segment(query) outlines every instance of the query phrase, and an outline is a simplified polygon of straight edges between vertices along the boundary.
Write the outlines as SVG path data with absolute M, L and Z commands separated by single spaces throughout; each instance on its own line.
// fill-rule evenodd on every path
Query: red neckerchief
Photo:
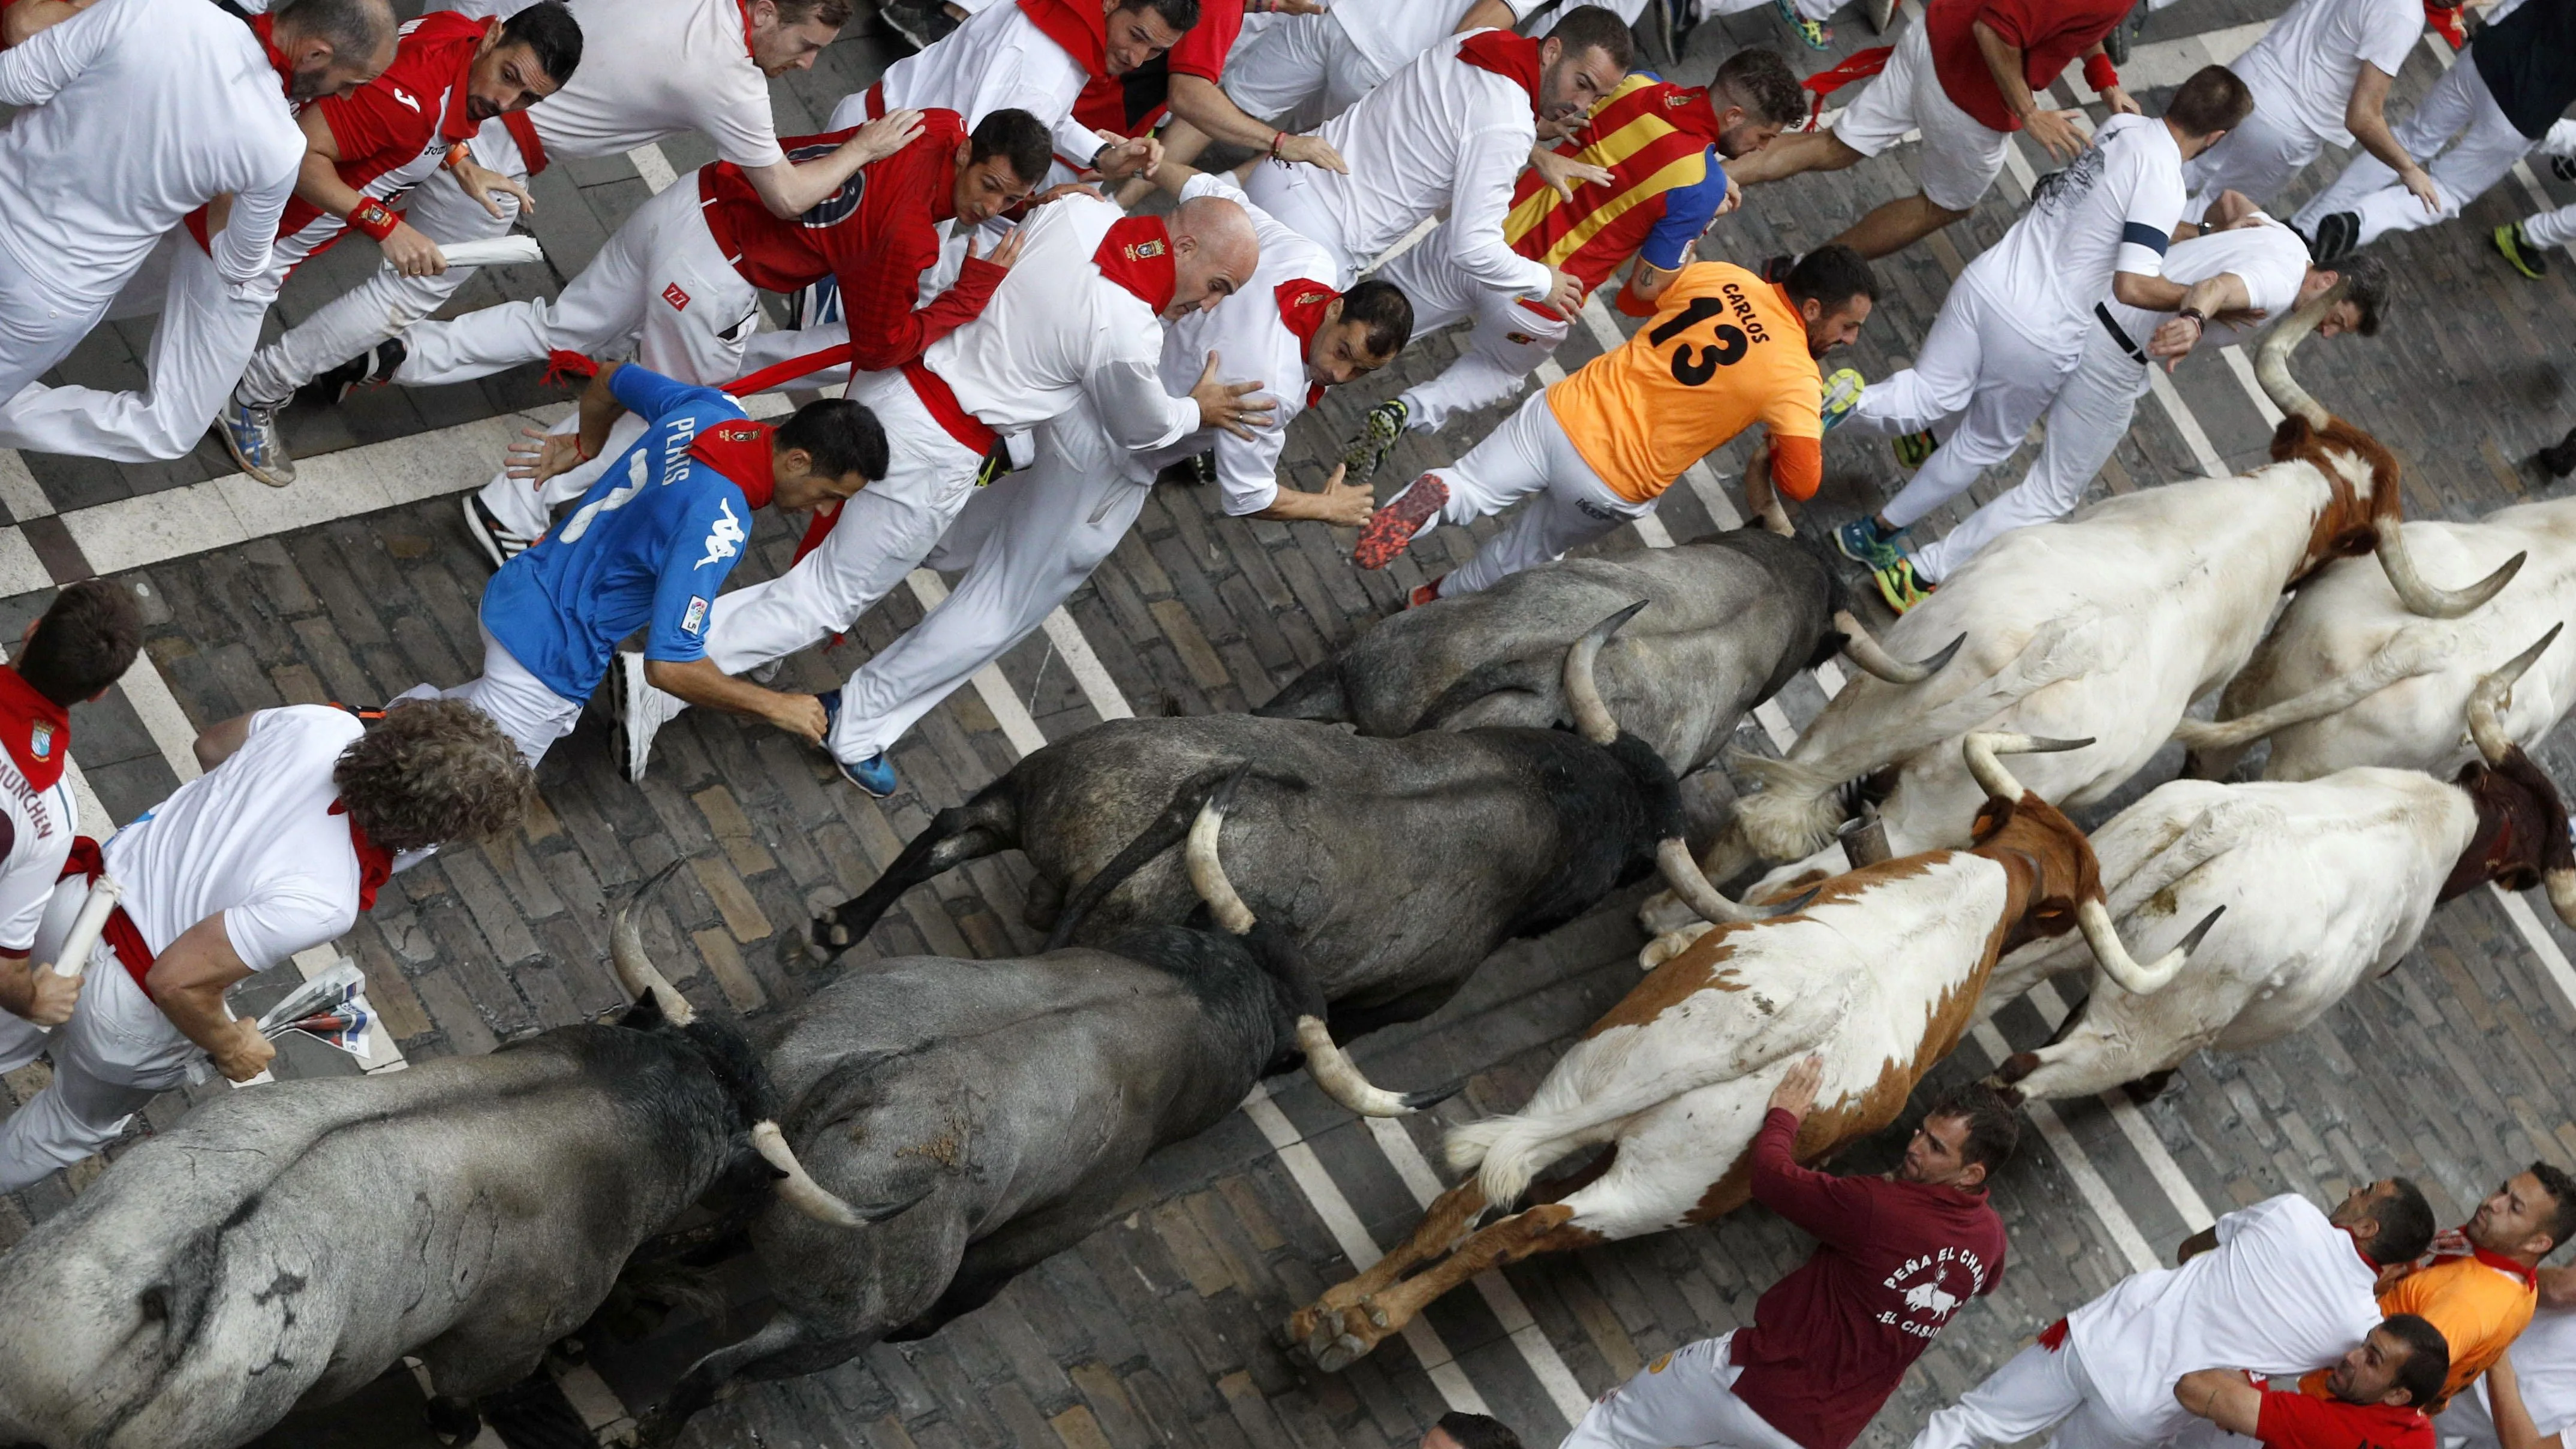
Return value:
M 706 463 L 739 486 L 751 508 L 758 509 L 770 505 L 775 485 L 771 426 L 747 419 L 726 422 L 699 432 L 687 451 L 690 456 Z
M 14 669 L 0 665 L 0 743 L 29 785 L 39 793 L 52 789 L 59 781 L 68 757 L 69 723 L 67 711 L 29 686 Z
M 1534 117 L 1538 114 L 1540 81 L 1542 68 L 1539 42 L 1503 29 L 1476 32 L 1460 45 L 1456 56 L 1464 63 L 1505 77 L 1520 85 L 1529 96 Z
M 291 61 L 273 42 L 274 15 L 264 12 L 250 17 L 250 27 L 261 45 L 269 62 L 281 77 L 281 94 L 289 94 L 294 77 Z
M 1721 138 L 1719 119 L 1706 89 L 1674 87 L 1661 98 L 1661 115 L 1678 129 L 1697 135 L 1713 144 Z
M 473 68 L 480 55 L 479 48 L 469 53 L 452 88 L 450 104 L 440 122 L 439 136 L 452 142 L 469 140 L 481 125 L 472 119 L 468 107 L 469 91 Z M 496 17 L 486 22 L 486 35 L 496 32 L 507 22 Z
M 1315 335 L 1323 323 L 1326 310 L 1341 295 L 1325 284 L 1305 279 L 1293 279 L 1279 285 L 1274 292 L 1281 321 L 1301 343 L 1301 356 L 1311 357 Z M 1321 402 L 1324 391 L 1323 384 L 1310 381 L 1305 406 L 1312 408 Z
M 2536 1269 L 2525 1265 L 2513 1259 L 2473 1245 L 2470 1254 L 2476 1261 L 2516 1279 L 2522 1283 L 2526 1289 L 2536 1291 L 2537 1285 Z
M 1176 261 L 1167 227 L 1160 217 L 1134 216 L 1115 222 L 1092 257 L 1104 276 L 1146 302 L 1158 316 L 1172 303 L 1177 288 Z
M 757 66 L 757 56 L 753 44 L 753 20 L 748 0 L 737 0 L 738 8 L 742 19 L 743 35 L 747 57 Z
M 342 801 L 335 800 L 329 808 L 329 813 L 346 817 L 353 849 L 360 869 L 359 905 L 361 914 L 371 910 L 380 888 L 390 880 L 394 858 L 393 853 L 375 845 Z
M 2350 1228 L 2338 1229 L 2344 1232 L 2359 1258 L 2375 1277 L 2381 1270 L 2384 1265 L 2380 1263 L 2367 1252 L 2359 1248 L 2358 1241 L 2352 1237 Z
M 1034 25 L 1078 61 L 1093 80 L 1107 80 L 1106 15 L 1100 6 L 1087 0 L 1018 0 L 1020 10 Z

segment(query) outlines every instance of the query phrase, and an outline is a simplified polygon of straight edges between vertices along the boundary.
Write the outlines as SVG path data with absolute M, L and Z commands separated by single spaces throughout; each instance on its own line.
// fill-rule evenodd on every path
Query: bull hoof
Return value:
M 1315 1337 L 1325 1310 L 1319 1303 L 1296 1310 L 1287 1319 L 1285 1327 L 1285 1337 L 1288 1344 L 1302 1347 L 1310 1343 Z
M 1309 1357 L 1318 1371 L 1327 1374 L 1338 1373 L 1369 1354 L 1375 1346 L 1375 1336 L 1364 1338 L 1354 1334 L 1327 1329 L 1318 1339 L 1308 1343 Z
M 2122 1089 L 2134 1104 L 2144 1106 L 2156 1100 L 2172 1088 L 2178 1078 L 2178 1068 L 2170 1068 L 2148 1074 L 2125 1084 Z
M 2006 1086 L 2020 1082 L 2037 1070 L 2041 1063 L 2036 1052 L 2019 1052 L 2011 1055 L 2000 1065 L 1993 1078 L 1996 1084 Z
M 835 910 L 816 915 L 810 921 L 808 934 L 812 946 L 819 950 L 837 953 L 853 945 L 851 934 Z

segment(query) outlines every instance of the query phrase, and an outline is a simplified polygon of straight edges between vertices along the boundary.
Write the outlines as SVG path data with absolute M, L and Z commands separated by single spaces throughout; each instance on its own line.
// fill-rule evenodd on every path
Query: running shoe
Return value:
M 497 571 L 532 544 L 535 540 L 515 534 L 474 494 L 468 493 L 463 500 L 463 510 L 469 536 Z
M 2104 35 L 2102 42 L 2106 58 L 2116 67 L 2128 64 L 2131 58 L 2133 37 L 2142 28 L 2148 6 L 2145 0 L 2140 0 L 2123 20 Z
M 853 763 L 834 756 L 834 763 L 841 776 L 870 796 L 880 799 L 890 797 L 898 788 L 898 780 L 885 752 L 881 750 L 865 760 Z M 836 726 L 841 703 L 841 690 L 833 689 L 818 693 L 815 697 L 825 712 L 825 746 L 828 753 L 830 738 Z
M 1446 576 L 1444 574 L 1414 588 L 1408 596 L 1407 609 L 1420 608 L 1441 598 L 1441 586 Z
M 2548 265 L 2544 250 L 2532 244 L 2525 238 L 2521 223 L 2515 222 L 2495 229 L 2491 234 L 2492 244 L 2514 269 L 2528 279 L 2537 280 L 2547 275 Z
M 1867 0 L 1865 10 L 1874 34 L 1884 34 L 1892 27 L 1897 7 L 1896 0 Z
M 244 473 L 269 487 L 285 487 L 295 480 L 295 466 L 277 423 L 280 406 L 244 404 L 236 395 L 217 416 L 217 428 L 227 450 Z
M 1865 516 L 1838 527 L 1833 534 L 1838 552 L 1874 572 L 1891 566 L 1905 557 L 1905 552 L 1893 542 L 1898 534 L 1881 534 L 1873 518 Z
M 1656 0 L 1658 27 L 1668 63 L 1679 65 L 1687 50 L 1690 36 L 1699 22 L 1698 0 Z
M 1823 22 L 1809 20 L 1799 14 L 1792 0 L 1773 0 L 1775 12 L 1810 50 L 1823 51 L 1831 47 L 1833 39 L 1832 26 Z
M 1359 567 L 1370 571 L 1384 568 L 1398 556 L 1445 505 L 1449 496 L 1447 485 L 1434 474 L 1425 473 L 1394 500 L 1376 510 L 1362 529 L 1352 557 Z
M 842 321 L 841 301 L 836 276 L 827 275 L 788 295 L 788 330 L 802 330 Z
M 2576 155 L 2562 155 L 2551 157 L 2549 164 L 2553 175 L 2563 181 L 2576 182 Z
M 1369 482 L 1403 432 L 1409 416 L 1409 408 L 1400 397 L 1382 402 L 1368 412 L 1361 434 L 1347 445 L 1341 460 L 1349 483 L 1363 484 Z
M 652 686 L 647 680 L 644 657 L 640 652 L 619 651 L 616 662 L 616 688 L 611 692 L 612 746 L 619 768 L 632 783 L 642 783 L 652 743 L 660 728 L 677 716 L 680 703 L 672 696 Z
M 2329 265 L 2354 251 L 2358 243 L 2359 220 L 2357 213 L 2348 211 L 2329 214 L 2320 219 L 2310 246 L 2313 261 L 2320 266 Z
M 955 31 L 960 23 L 939 0 L 886 0 L 878 12 L 886 28 L 899 36 L 917 51 L 926 49 Z
M 1838 369 L 1825 379 L 1820 414 L 1823 429 L 1828 433 L 1841 424 L 1860 401 L 1866 383 L 1856 369 Z
M 407 358 L 407 346 L 397 336 L 378 343 L 340 365 L 317 376 L 312 386 L 321 390 L 327 401 L 335 406 L 344 403 L 353 394 L 386 385 Z
M 1900 466 L 1908 471 L 1918 470 L 1938 448 L 1939 440 L 1929 429 L 1892 438 L 1890 444 L 1893 455 Z
M 1881 596 L 1891 610 L 1899 615 L 1926 601 L 1937 588 L 1931 581 L 1920 579 L 1915 573 L 1909 557 L 1899 557 L 1896 562 L 1875 572 L 1872 578 Z

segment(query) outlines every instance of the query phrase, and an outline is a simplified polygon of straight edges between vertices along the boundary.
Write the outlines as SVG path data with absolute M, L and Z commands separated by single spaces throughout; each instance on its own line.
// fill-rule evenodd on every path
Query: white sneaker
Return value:
M 650 685 L 645 678 L 645 662 L 641 652 L 621 651 L 616 658 L 616 687 L 612 694 L 613 729 L 612 742 L 622 770 L 631 782 L 641 783 L 648 762 L 651 744 L 659 729 L 677 716 L 682 706 L 680 700 Z

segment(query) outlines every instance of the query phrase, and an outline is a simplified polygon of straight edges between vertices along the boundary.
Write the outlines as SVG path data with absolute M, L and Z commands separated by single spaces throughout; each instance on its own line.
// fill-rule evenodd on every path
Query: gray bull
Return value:
M 1112 721 L 1030 754 L 963 806 L 943 811 L 867 891 L 816 919 L 812 939 L 823 950 L 843 949 L 862 937 L 903 892 L 960 863 L 1016 846 L 1031 860 L 1045 890 L 1032 894 L 1032 912 L 1051 908 L 1071 888 L 1075 940 L 1099 945 L 1135 924 L 1182 922 L 1200 903 L 1174 846 L 1215 784 L 1249 764 L 1227 861 L 1253 913 L 1283 930 L 1311 964 L 1337 1039 L 1430 1014 L 1504 941 L 1548 930 L 1586 911 L 1611 890 L 1659 869 L 1678 894 L 1711 921 L 1746 918 L 1707 883 L 1684 845 L 1679 785 L 1653 749 L 1605 722 L 1584 732 L 1502 727 L 1374 740 L 1317 722 L 1229 715 Z M 1628 601 L 1563 654 L 1569 697 L 1593 700 L 1592 657 L 1643 603 Z
M 634 1006 L 617 1023 L 559 1027 L 482 1057 L 441 1059 L 380 1076 L 278 1083 L 222 1096 L 121 1158 L 89 1190 L 0 1258 L 0 1322 L 12 1325 L 0 1358 L 0 1442 L 31 1440 L 59 1449 L 223 1449 L 254 1438 L 296 1406 L 324 1404 L 358 1389 L 408 1354 L 425 1363 L 448 1423 L 472 1423 L 464 1403 L 529 1376 L 548 1346 L 591 1316 L 634 1248 L 685 1208 L 755 1147 L 794 1174 L 781 1195 L 853 1222 L 845 1208 L 816 1194 L 766 1121 L 767 1082 L 747 1041 L 731 1026 L 692 1022 L 676 994 Z M 619 919 L 615 951 L 631 985 L 643 954 L 629 921 Z
M 1857 668 L 1897 682 L 1917 682 L 1942 668 L 1961 640 L 1919 665 L 1891 658 L 1850 614 L 1838 575 L 1811 547 L 1752 526 L 1695 544 L 1602 558 L 1568 559 L 1520 572 L 1479 593 L 1441 601 L 1382 620 L 1338 655 L 1314 667 L 1255 712 L 1262 716 L 1352 723 L 1363 735 L 1387 737 L 1497 725 L 1556 727 L 1574 722 L 1561 677 L 1567 650 L 1608 615 L 1640 598 L 1648 605 L 1598 656 L 1599 691 L 1622 727 L 1647 742 L 1676 774 L 1686 776 L 1715 761 L 1745 713 L 1772 696 L 1797 673 L 1843 652 Z

